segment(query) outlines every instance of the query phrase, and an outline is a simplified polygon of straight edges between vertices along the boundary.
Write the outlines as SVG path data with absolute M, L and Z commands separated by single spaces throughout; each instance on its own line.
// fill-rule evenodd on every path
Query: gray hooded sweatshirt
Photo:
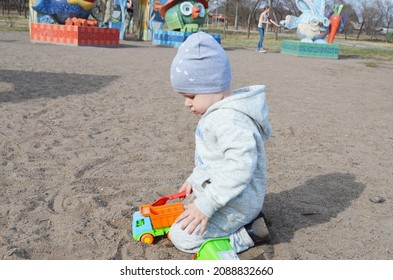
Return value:
M 204 241 L 211 238 L 229 236 L 232 245 L 236 252 L 241 252 L 255 245 L 243 227 L 248 224 L 258 215 L 262 208 L 267 185 L 266 164 L 264 141 L 268 139 L 271 133 L 271 128 L 268 118 L 268 109 L 265 99 L 265 85 L 256 85 L 235 90 L 232 95 L 212 105 L 201 118 L 195 132 L 196 145 L 195 154 L 195 167 L 191 175 L 187 180 L 193 185 L 193 195 L 186 200 L 193 200 L 199 210 L 209 217 L 205 233 L 200 237 L 198 228 L 190 235 L 187 230 L 181 230 L 181 223 L 173 224 L 170 231 L 171 240 L 176 247 L 182 251 L 195 253 Z
M 268 118 L 268 109 L 265 99 L 265 86 L 250 86 L 233 91 L 232 95 L 211 106 L 200 119 L 195 134 L 196 143 L 195 154 L 195 167 L 191 176 L 187 179 L 192 185 L 196 197 L 194 201 L 199 210 L 210 218 L 218 211 L 222 211 L 228 221 L 234 221 L 249 222 L 262 210 L 267 180 L 265 151 L 263 141 L 269 138 L 271 132 L 271 128 Z M 228 230 L 233 227 L 229 226 Z

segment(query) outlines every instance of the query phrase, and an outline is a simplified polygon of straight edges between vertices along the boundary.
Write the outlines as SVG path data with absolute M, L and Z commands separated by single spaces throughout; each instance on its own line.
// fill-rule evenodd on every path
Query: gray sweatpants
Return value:
M 191 235 L 188 233 L 188 229 L 182 230 L 181 227 L 182 222 L 172 225 L 169 234 L 172 242 L 176 248 L 184 252 L 191 253 L 196 253 L 201 245 L 207 240 L 212 238 L 229 237 L 231 245 L 236 253 L 244 251 L 254 246 L 254 243 L 243 226 L 254 220 L 259 213 L 261 209 L 257 208 L 247 210 L 252 212 L 250 213 L 249 217 L 239 218 L 239 215 L 235 215 L 232 213 L 230 205 L 228 205 L 216 212 L 208 221 L 205 233 L 201 237 L 199 234 L 200 224 Z M 186 199 L 192 201 L 192 194 L 191 197 Z

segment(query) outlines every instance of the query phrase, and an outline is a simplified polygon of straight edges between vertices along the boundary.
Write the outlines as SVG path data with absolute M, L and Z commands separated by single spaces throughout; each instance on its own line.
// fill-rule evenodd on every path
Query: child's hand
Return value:
M 179 222 L 183 221 L 181 228 L 183 230 L 187 228 L 189 226 L 188 234 L 192 234 L 199 224 L 201 225 L 199 232 L 199 235 L 202 236 L 206 229 L 207 221 L 208 223 L 209 218 L 202 213 L 193 202 L 192 204 L 184 206 L 185 210 L 175 221 L 175 223 L 179 223 Z
M 182 186 L 183 187 L 181 187 L 179 192 L 186 191 L 186 196 L 189 196 L 191 194 L 192 190 L 192 185 L 191 183 L 186 181 Z

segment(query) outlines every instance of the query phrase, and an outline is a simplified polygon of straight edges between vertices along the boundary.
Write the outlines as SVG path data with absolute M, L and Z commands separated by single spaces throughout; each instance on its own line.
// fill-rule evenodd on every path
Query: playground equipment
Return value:
M 168 0 L 168 2 L 160 7 L 159 11 L 161 15 L 167 23 L 169 30 L 175 30 L 183 32 L 197 32 L 203 24 L 207 16 L 207 12 L 208 4 L 206 0 L 190 0 L 186 1 L 182 0 Z
M 302 41 L 298 41 L 282 40 L 281 52 L 299 56 L 333 58 L 338 58 L 339 49 L 338 45 L 328 44 L 325 38 L 329 32 L 330 28 L 330 21 L 325 15 L 325 0 L 296 0 L 296 4 L 298 8 L 302 13 L 299 17 L 288 15 L 287 18 L 279 23 L 286 29 L 292 29 L 296 28 L 298 36 Z
M 32 4 L 32 8 L 40 14 L 39 18 L 43 18 L 43 21 L 50 23 L 64 24 L 68 18 L 72 18 L 73 17 L 86 19 L 89 17 L 94 4 L 94 0 L 37 0 Z M 49 18 L 49 16 L 52 20 L 52 22 Z
M 208 2 L 205 0 L 157 0 L 153 0 L 151 4 L 151 18 L 149 21 L 149 26 L 152 30 L 152 42 L 156 45 L 179 46 L 194 32 L 202 31 L 202 27 L 208 13 Z M 217 34 L 211 34 L 216 41 L 221 44 L 221 36 Z M 163 30 L 164 22 L 167 23 L 168 30 Z
M 105 9 L 102 10 L 101 0 L 30 0 L 29 5 L 30 36 L 31 42 L 45 42 L 81 46 L 79 45 L 119 46 L 119 39 L 123 39 L 125 28 L 126 0 L 107 0 Z
M 302 42 L 313 43 L 319 43 L 323 44 L 327 42 L 324 39 L 328 33 L 330 24 L 329 20 L 325 15 L 325 0 L 296 0 L 296 4 L 298 8 L 302 13 L 299 17 L 288 15 L 285 20 L 281 21 L 280 23 L 284 28 L 291 29 L 297 28 L 297 33 Z

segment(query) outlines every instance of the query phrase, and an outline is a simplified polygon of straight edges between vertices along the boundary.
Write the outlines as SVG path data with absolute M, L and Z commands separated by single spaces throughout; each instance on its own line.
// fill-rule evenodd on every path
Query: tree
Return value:
M 26 0 L 13 0 L 15 6 L 17 11 L 18 11 L 18 12 L 20 16 L 25 9 L 26 7 Z
M 383 26 L 384 24 L 386 28 L 385 41 L 388 42 L 389 34 L 389 28 L 393 22 L 393 2 L 390 0 L 377 0 L 376 3 L 375 3 L 378 10 L 381 15 L 381 19 Z
M 239 5 L 239 1 L 241 0 L 236 0 L 235 3 L 235 16 L 234 29 L 237 30 L 238 30 L 238 17 Z
M 349 33 L 350 34 L 353 33 L 355 29 L 352 23 L 356 23 L 358 22 L 358 18 L 355 11 L 352 6 L 351 4 L 345 4 L 343 10 L 341 14 L 341 17 L 344 23 L 343 29 L 342 32 L 344 34 L 345 38 L 346 41 Z
M 360 27 L 358 32 L 357 39 L 359 39 L 361 34 L 364 30 L 366 34 L 371 35 L 371 40 L 377 31 L 377 27 L 381 25 L 383 20 L 381 13 L 376 4 L 379 0 L 375 1 L 363 0 L 357 1 L 352 1 L 352 4 L 357 14 L 360 23 Z
M 367 25 L 368 29 L 368 34 L 370 34 L 372 40 L 376 33 L 380 31 L 380 28 L 383 24 L 383 14 L 384 13 L 379 10 L 378 4 L 382 6 L 381 3 L 383 2 L 380 0 L 376 0 L 370 8 L 368 15 L 368 22 L 369 24 Z
M 259 6 L 260 6 L 261 0 L 256 0 L 254 3 L 253 7 L 250 13 L 249 12 L 248 20 L 248 24 L 247 37 L 248 39 L 250 35 L 251 23 L 251 19 L 254 18 L 255 14 L 256 11 Z
M 301 12 L 300 11 L 297 7 L 296 2 L 295 0 L 279 0 L 274 2 L 276 2 L 275 10 L 281 10 L 281 12 L 285 15 L 289 15 L 300 16 Z M 283 19 L 285 17 L 284 15 Z

